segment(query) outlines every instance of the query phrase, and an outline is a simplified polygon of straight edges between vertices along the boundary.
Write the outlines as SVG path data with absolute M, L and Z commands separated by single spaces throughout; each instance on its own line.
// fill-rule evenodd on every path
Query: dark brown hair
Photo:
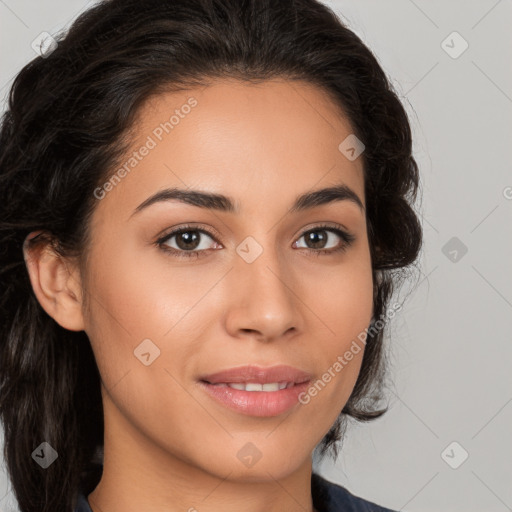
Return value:
M 0 134 L 0 415 L 5 431 L 5 459 L 21 512 L 69 512 L 74 505 L 79 488 L 90 493 L 102 474 L 93 457 L 103 443 L 103 414 L 98 370 L 86 333 L 64 330 L 43 310 L 33 293 L 23 256 L 23 241 L 34 229 L 45 232 L 32 243 L 50 242 L 64 255 L 84 255 L 87 247 L 89 220 L 97 201 L 92 192 L 107 178 L 127 148 L 130 131 L 141 105 L 151 96 L 162 91 L 207 85 L 210 79 L 230 77 L 251 83 L 274 78 L 306 81 L 326 91 L 346 114 L 357 137 L 365 143 L 364 165 L 367 224 L 374 282 L 374 319 L 382 317 L 405 268 L 412 264 L 419 254 L 422 237 L 420 223 L 412 208 L 419 184 L 418 167 L 412 155 L 411 131 L 405 110 L 372 52 L 329 8 L 315 0 L 114 0 L 101 2 L 82 14 L 66 33 L 56 36 L 58 46 L 53 52 L 28 63 L 14 79 Z M 335 424 L 321 442 L 322 455 L 331 447 L 334 454 L 348 416 L 366 422 L 386 412 L 378 407 L 382 394 L 384 328 L 368 334 L 361 370 L 353 392 Z M 31 453 L 44 440 L 57 450 L 59 460 L 44 470 L 32 460 Z

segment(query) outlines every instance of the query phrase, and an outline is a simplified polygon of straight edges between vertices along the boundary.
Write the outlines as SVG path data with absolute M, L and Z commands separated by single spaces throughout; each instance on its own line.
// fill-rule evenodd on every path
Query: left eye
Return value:
M 157 245 L 163 250 L 178 257 L 199 257 L 205 255 L 208 249 L 214 249 L 217 247 L 208 247 L 212 243 L 204 245 L 201 239 L 201 235 L 205 235 L 212 240 L 214 245 L 220 245 L 208 231 L 194 227 L 183 227 L 166 235 L 157 241 Z M 297 248 L 304 248 L 313 253 L 322 254 L 330 254 L 347 250 L 355 239 L 353 235 L 341 229 L 329 226 L 321 226 L 305 231 L 293 245 Z M 305 238 L 307 244 L 312 244 L 314 247 L 305 247 L 297 245 L 302 238 Z M 333 244 L 332 235 L 334 235 L 334 247 Z M 335 242 L 338 237 L 338 243 Z M 171 243 L 174 238 L 176 240 Z
M 305 248 L 310 250 L 319 249 L 320 251 L 333 252 L 340 249 L 339 244 L 339 240 L 336 244 L 336 238 L 341 239 L 347 244 L 351 241 L 344 232 L 335 228 L 315 228 L 305 232 L 299 239 L 306 237 L 305 238 L 307 242 L 313 244 L 313 247 L 305 247 Z M 328 241 L 334 237 L 334 246 L 328 247 L 327 245 Z M 332 251 L 325 250 L 327 249 L 332 249 Z M 314 247 L 316 245 L 320 247 Z

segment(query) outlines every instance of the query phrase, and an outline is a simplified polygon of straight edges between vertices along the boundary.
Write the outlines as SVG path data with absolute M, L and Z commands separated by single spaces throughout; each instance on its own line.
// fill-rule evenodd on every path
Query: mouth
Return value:
M 248 383 L 240 382 L 218 383 L 213 383 L 206 381 L 202 381 L 202 382 L 218 387 L 229 387 L 233 389 L 244 391 L 253 392 L 258 391 L 269 392 L 273 392 L 278 391 L 284 389 L 288 389 L 296 385 L 298 383 L 292 382 L 280 382 L 264 383 L 264 384 L 253 382 L 246 382 Z
M 276 416 L 282 414 L 298 404 L 300 394 L 306 390 L 311 380 L 312 376 L 308 373 L 291 366 L 281 365 L 268 368 L 253 366 L 247 366 L 229 369 L 199 378 L 199 383 L 202 389 L 219 404 L 227 407 L 239 413 L 251 416 L 263 417 Z

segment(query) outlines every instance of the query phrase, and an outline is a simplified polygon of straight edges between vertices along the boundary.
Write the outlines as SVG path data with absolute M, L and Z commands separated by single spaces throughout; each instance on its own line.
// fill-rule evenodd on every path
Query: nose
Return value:
M 259 341 L 274 341 L 283 337 L 289 337 L 302 330 L 301 301 L 294 291 L 299 276 L 281 260 L 275 250 L 266 248 L 257 259 L 249 263 L 240 256 L 235 259 L 235 268 L 228 274 L 229 284 L 229 300 L 225 318 L 226 328 L 231 336 L 238 338 L 253 338 Z

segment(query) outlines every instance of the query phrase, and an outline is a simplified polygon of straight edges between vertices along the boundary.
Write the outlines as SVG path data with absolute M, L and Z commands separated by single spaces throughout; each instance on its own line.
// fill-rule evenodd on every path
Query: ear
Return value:
M 54 249 L 49 241 L 42 241 L 29 245 L 28 240 L 40 235 L 39 231 L 35 237 L 33 232 L 27 238 L 23 246 L 24 257 L 33 290 L 41 306 L 57 323 L 68 330 L 77 331 L 84 330 L 84 323 L 82 311 L 82 303 L 81 280 L 77 265 L 59 255 Z

